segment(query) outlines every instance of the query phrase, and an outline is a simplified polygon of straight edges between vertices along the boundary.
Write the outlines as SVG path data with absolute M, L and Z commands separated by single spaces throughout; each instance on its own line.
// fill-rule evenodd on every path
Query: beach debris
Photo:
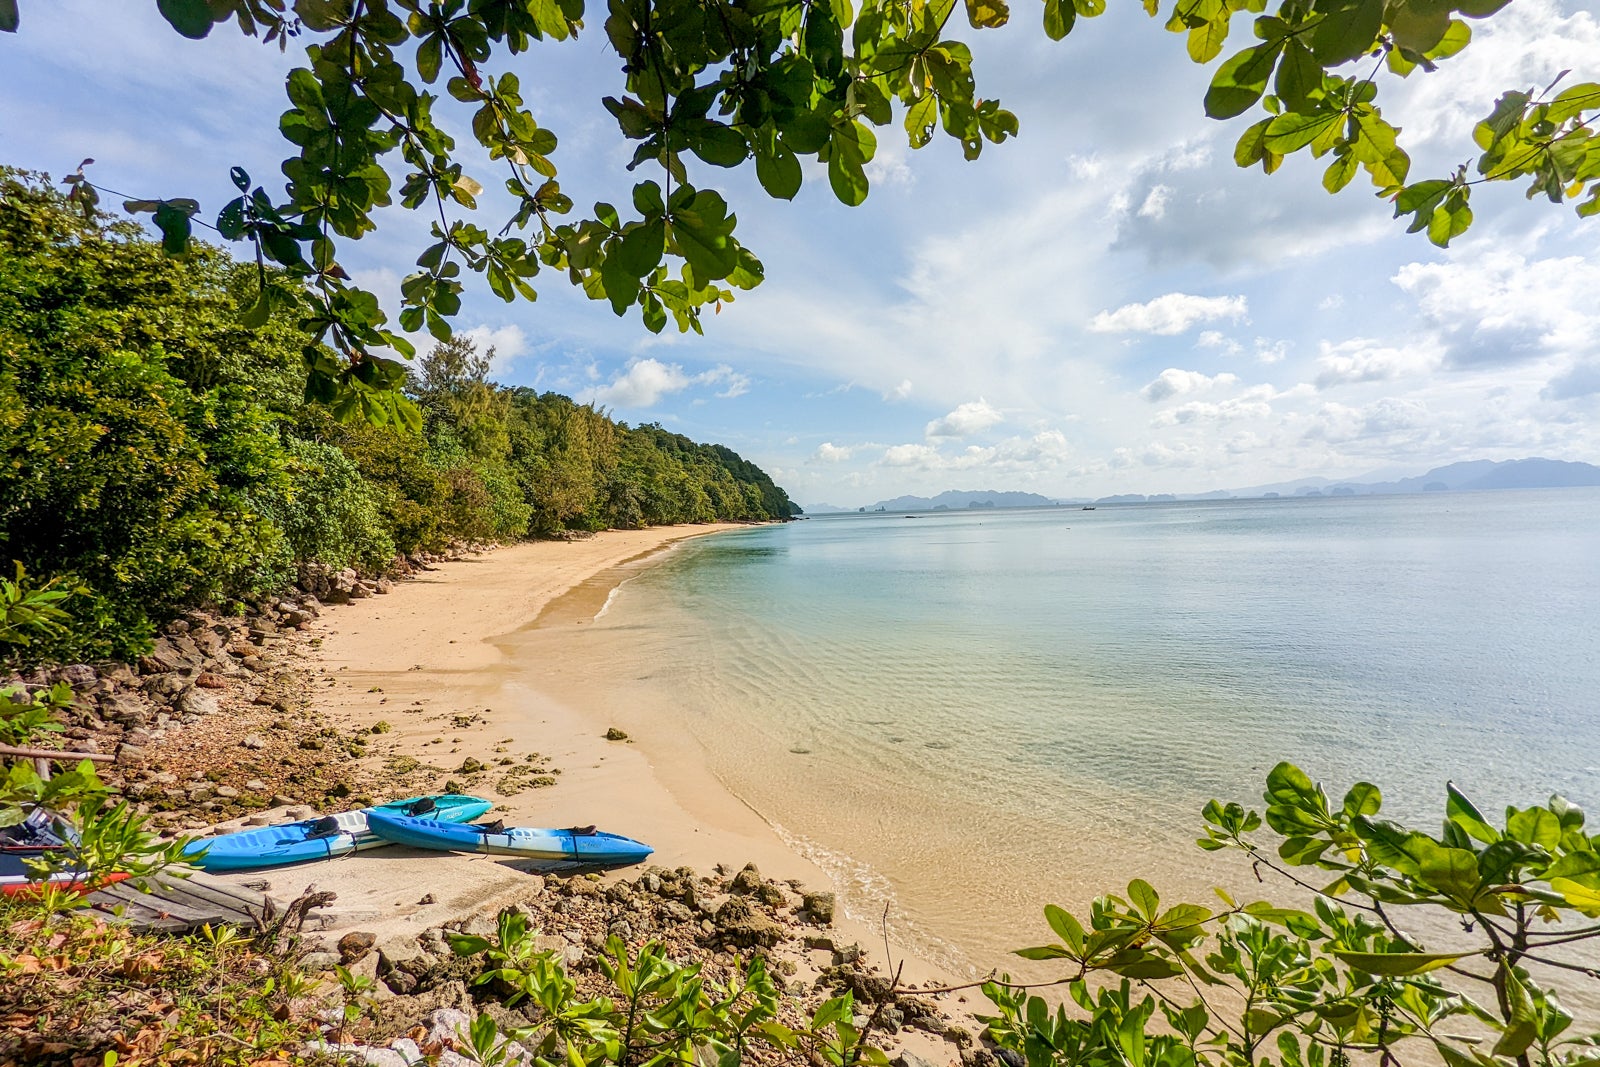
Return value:
M 610 741 L 629 741 L 630 739 L 627 733 L 613 726 L 608 728 L 604 735 L 604 739 Z

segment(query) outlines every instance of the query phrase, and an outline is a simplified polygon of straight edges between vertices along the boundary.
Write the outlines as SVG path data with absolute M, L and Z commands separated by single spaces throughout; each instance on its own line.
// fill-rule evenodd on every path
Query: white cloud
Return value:
M 960 438 L 988 429 L 1004 421 L 1004 415 L 983 399 L 962 404 L 944 416 L 929 422 L 925 428 L 925 436 L 931 439 Z
M 907 443 L 886 448 L 877 464 L 883 467 L 912 469 L 924 472 L 982 472 L 996 476 L 1034 478 L 1058 469 L 1070 459 L 1074 449 L 1060 430 L 1046 429 L 1032 435 L 1007 438 L 991 446 L 967 446 L 953 452 L 944 452 L 939 446 L 925 443 Z
M 1152 421 L 1152 426 L 1165 427 L 1207 422 L 1225 422 L 1251 418 L 1264 419 L 1272 414 L 1271 400 L 1277 395 L 1271 386 L 1257 386 L 1236 397 L 1218 402 L 1200 401 L 1189 401 L 1159 412 Z
M 725 385 L 724 389 L 714 394 L 720 398 L 733 398 L 748 392 L 750 379 L 724 364 L 695 375 L 687 374 L 679 363 L 667 364 L 653 358 L 631 360 L 622 373 L 611 382 L 594 391 L 593 398 L 597 403 L 624 408 L 650 408 L 664 396 L 682 391 L 694 385 Z
M 1239 343 L 1217 330 L 1208 330 L 1200 332 L 1195 347 L 1206 349 L 1218 349 L 1229 355 L 1237 354 L 1242 350 Z
M 1137 213 L 1140 217 L 1156 219 L 1160 219 L 1165 215 L 1167 203 L 1172 191 L 1169 186 L 1162 184 L 1157 184 L 1150 189 Z
M 497 373 L 502 373 L 528 350 L 527 339 L 521 327 L 515 324 L 510 324 L 500 327 L 491 327 L 486 324 L 481 324 L 461 332 L 475 343 L 481 355 L 492 355 L 491 370 Z
M 1284 360 L 1292 343 L 1282 339 L 1274 340 L 1262 337 L 1257 337 L 1254 342 L 1254 355 L 1257 361 L 1263 364 L 1275 364 Z
M 883 465 L 893 467 L 907 467 L 937 464 L 941 457 L 936 447 L 925 444 L 903 444 L 887 447 L 880 461 Z
M 812 458 L 817 462 L 830 463 L 838 463 L 848 460 L 854 453 L 854 449 L 846 446 L 837 446 L 830 442 L 823 442 L 815 451 Z
M 1235 375 L 1225 372 L 1212 376 L 1196 371 L 1168 368 L 1140 390 L 1140 395 L 1149 402 L 1157 403 L 1175 396 L 1207 391 L 1213 388 L 1236 384 L 1239 380 Z
M 1111 311 L 1101 311 L 1090 321 L 1089 330 L 1102 333 L 1144 333 L 1168 336 L 1182 333 L 1200 323 L 1226 319 L 1237 321 L 1246 319 L 1248 308 L 1245 296 L 1204 297 L 1181 293 L 1169 293 L 1142 304 L 1128 304 Z
M 1317 306 L 1319 310 L 1335 310 L 1341 308 L 1344 304 L 1344 298 L 1342 294 L 1338 293 L 1334 293 L 1326 296 L 1320 301 Z
M 900 383 L 882 394 L 885 400 L 895 401 L 904 400 L 911 394 L 913 386 L 910 379 L 903 379 Z
M 1336 344 L 1322 342 L 1317 362 L 1320 369 L 1314 383 L 1319 391 L 1343 385 L 1392 380 L 1425 372 L 1438 365 L 1438 357 L 1427 349 L 1410 346 L 1400 347 L 1386 346 L 1372 340 L 1357 338 Z
M 1405 264 L 1391 280 L 1415 300 L 1425 319 L 1439 331 L 1446 361 L 1453 366 L 1508 365 L 1548 356 L 1578 357 L 1600 354 L 1600 314 L 1592 295 L 1600 289 L 1600 264 L 1579 256 L 1532 259 L 1520 253 L 1498 249 L 1483 241 L 1453 251 L 1448 261 Z

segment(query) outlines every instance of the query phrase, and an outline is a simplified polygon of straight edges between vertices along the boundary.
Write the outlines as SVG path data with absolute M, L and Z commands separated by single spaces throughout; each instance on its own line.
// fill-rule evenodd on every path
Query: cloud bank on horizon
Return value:
M 738 450 L 770 471 L 796 500 L 847 504 L 951 488 L 1023 489 L 1057 497 L 1208 489 L 1477 458 L 1600 457 L 1600 261 L 1593 253 L 1597 225 L 1507 189 L 1479 190 L 1473 236 L 1443 252 L 1403 230 L 1357 183 L 1335 198 L 1322 191 L 1317 168 L 1293 159 L 1274 177 L 1236 169 L 1231 155 L 1241 124 L 1205 120 L 1199 104 L 1209 72 L 1188 62 L 1181 40 L 1134 10 L 1114 10 L 1055 45 L 1028 22 L 973 36 L 980 87 L 1020 115 L 1023 133 L 968 165 L 949 144 L 914 153 L 885 133 L 865 206 L 842 208 L 815 173 L 792 205 L 766 199 L 750 175 L 700 168 L 696 181 L 723 191 L 740 216 L 742 239 L 765 260 L 768 281 L 708 322 L 705 337 L 654 336 L 545 276 L 537 304 L 502 305 L 483 289 L 469 294 L 461 325 L 495 356 L 500 380 L 559 391 Z M 227 167 L 239 163 L 263 180 L 284 154 L 276 127 L 287 57 L 221 28 L 206 42 L 182 41 L 149 11 L 85 0 L 31 7 L 21 33 L 0 42 L 0 114 L 6 115 L 3 162 L 62 174 L 92 156 L 96 180 L 133 195 L 195 196 L 212 209 L 228 195 Z M 1499 91 L 1547 82 L 1559 71 L 1600 78 L 1600 19 L 1579 0 L 1522 0 L 1476 28 L 1474 44 L 1437 73 L 1385 88 L 1388 114 L 1414 138 L 1415 173 L 1446 172 Z M 627 198 L 629 149 L 598 102 L 621 80 L 581 45 L 544 45 L 523 57 L 526 93 L 542 124 L 559 132 L 563 187 L 578 200 Z M 392 209 L 377 235 L 350 247 L 347 269 L 376 291 L 394 293 L 424 239 L 427 220 Z M 1127 66 L 1118 57 L 1131 47 L 1148 61 Z

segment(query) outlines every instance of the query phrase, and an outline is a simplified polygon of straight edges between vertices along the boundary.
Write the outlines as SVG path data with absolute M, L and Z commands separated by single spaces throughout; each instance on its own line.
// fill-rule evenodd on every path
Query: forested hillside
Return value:
M 127 219 L 97 213 L 87 218 L 39 176 L 0 168 L 0 564 L 20 563 L 33 579 L 74 588 L 74 634 L 47 652 L 54 657 L 127 657 L 145 647 L 156 625 L 189 605 L 245 599 L 283 586 L 308 562 L 380 572 L 400 553 L 431 550 L 457 540 L 507 540 L 572 531 L 686 522 L 788 518 L 795 509 L 766 474 L 725 447 L 695 443 L 656 425 L 630 427 L 565 396 L 500 386 L 489 379 L 490 354 L 457 337 L 418 359 L 407 392 L 422 413 L 421 432 L 340 419 L 304 397 L 308 359 L 332 357 L 313 346 L 293 311 L 278 312 L 257 329 L 242 326 L 237 308 L 250 305 L 261 282 L 286 283 L 204 245 L 175 260 Z

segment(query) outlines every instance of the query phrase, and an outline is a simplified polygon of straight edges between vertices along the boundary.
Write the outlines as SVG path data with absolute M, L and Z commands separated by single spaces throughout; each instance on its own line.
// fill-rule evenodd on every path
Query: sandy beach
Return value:
M 656 850 L 651 862 L 670 868 L 757 865 L 766 877 L 829 889 L 828 875 L 787 846 L 771 827 L 675 745 L 654 752 L 649 745 L 605 739 L 609 725 L 571 696 L 562 703 L 540 691 L 540 666 L 509 654 L 519 633 L 532 626 L 580 624 L 602 608 L 612 588 L 686 539 L 743 527 L 727 524 L 603 532 L 583 540 L 527 542 L 440 564 L 378 596 L 327 609 L 310 632 L 321 642 L 307 668 L 316 679 L 316 707 L 331 723 L 348 732 L 383 730 L 380 759 L 411 758 L 436 769 L 432 788 L 443 789 L 468 759 L 490 764 L 535 753 L 557 771 L 555 783 L 505 797 L 477 789 L 498 802 L 493 814 L 510 824 L 560 826 L 591 824 L 647 842 Z M 272 895 L 287 899 L 312 886 L 339 894 L 330 914 L 329 932 L 360 928 L 384 939 L 409 937 L 458 915 L 486 912 L 526 891 L 525 865 L 498 857 L 428 854 L 392 846 L 347 859 L 268 872 Z M 842 935 L 869 947 L 882 944 L 881 930 L 841 919 Z M 939 974 L 921 961 L 907 960 L 904 980 L 928 981 Z M 601 677 L 608 664 L 595 662 L 587 667 Z

